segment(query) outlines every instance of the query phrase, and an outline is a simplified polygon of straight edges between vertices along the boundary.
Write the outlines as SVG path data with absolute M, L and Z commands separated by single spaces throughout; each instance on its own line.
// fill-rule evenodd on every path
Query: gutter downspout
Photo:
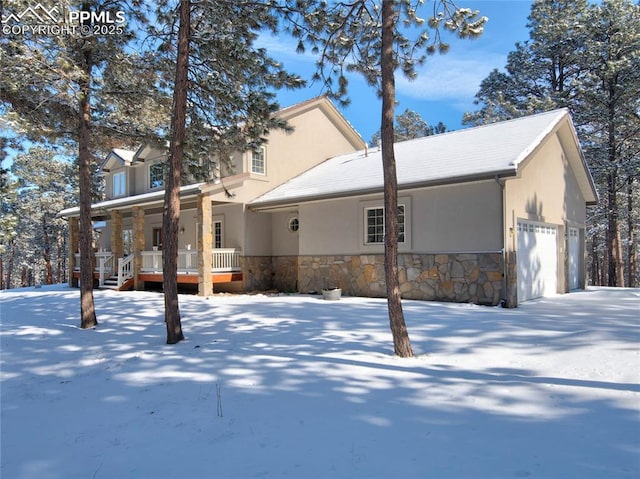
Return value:
M 508 306 L 507 276 L 507 270 L 508 272 L 506 249 L 506 235 L 507 233 L 505 229 L 507 221 L 506 214 L 506 200 L 505 183 L 497 174 L 494 179 L 501 189 L 502 217 L 501 219 L 502 223 L 501 232 L 502 230 L 502 240 L 503 244 L 501 249 L 503 265 L 502 280 L 502 294 L 501 305 L 503 308 Z

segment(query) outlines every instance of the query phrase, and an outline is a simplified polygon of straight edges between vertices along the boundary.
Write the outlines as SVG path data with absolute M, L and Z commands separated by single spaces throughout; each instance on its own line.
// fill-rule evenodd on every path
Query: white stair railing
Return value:
M 109 253 L 97 253 L 96 258 L 98 262 L 99 282 L 100 287 L 104 286 L 106 279 L 110 277 L 113 273 L 114 269 L 114 258 L 113 254 Z
M 117 285 L 119 289 L 127 279 L 133 278 L 133 271 L 134 255 L 130 254 L 124 258 L 118 258 L 118 279 Z

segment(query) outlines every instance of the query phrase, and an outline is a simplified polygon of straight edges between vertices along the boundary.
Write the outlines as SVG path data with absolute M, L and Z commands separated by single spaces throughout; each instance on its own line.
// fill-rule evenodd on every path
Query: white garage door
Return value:
M 580 284 L 579 280 L 580 252 L 579 232 L 577 228 L 569 228 L 568 231 L 569 235 L 568 248 L 568 256 L 569 262 L 568 275 L 569 289 L 572 290 L 579 288 Z
M 518 269 L 518 301 L 525 301 L 534 298 L 556 294 L 557 290 L 557 227 L 554 225 L 538 223 L 527 221 L 518 221 L 517 229 L 518 249 L 517 255 Z

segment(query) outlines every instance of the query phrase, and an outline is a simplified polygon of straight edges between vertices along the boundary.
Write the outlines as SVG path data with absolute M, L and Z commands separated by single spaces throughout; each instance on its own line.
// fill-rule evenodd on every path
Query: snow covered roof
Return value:
M 161 190 L 133 196 L 129 196 L 116 199 L 102 201 L 91 205 L 92 211 L 106 210 L 120 207 L 133 206 L 138 206 L 161 202 L 164 200 L 165 191 Z M 205 183 L 194 184 L 180 187 L 180 194 L 182 197 L 199 193 L 201 188 Z M 80 209 L 76 206 L 60 211 L 57 216 L 60 217 L 71 217 L 78 216 Z
M 459 182 L 498 176 L 512 176 L 516 174 L 518 166 L 564 121 L 571 123 L 568 110 L 562 109 L 502 122 L 396 143 L 395 150 L 398 183 L 399 189 Z M 381 151 L 377 148 L 372 151 L 363 151 L 332 158 L 292 179 L 252 201 L 250 205 L 257 208 L 279 206 L 295 202 L 368 193 L 382 191 L 383 179 Z M 592 184 L 591 176 L 584 182 Z
M 102 171 L 107 172 L 111 170 L 115 166 L 119 167 L 125 165 L 130 165 L 134 158 L 135 151 L 128 150 L 124 149 L 114 148 L 109 153 L 104 159 L 101 164 Z

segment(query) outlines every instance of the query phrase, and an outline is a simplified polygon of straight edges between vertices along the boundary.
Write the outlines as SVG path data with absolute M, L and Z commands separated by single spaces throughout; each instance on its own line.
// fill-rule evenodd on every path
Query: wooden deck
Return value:
M 212 273 L 212 281 L 214 284 L 219 283 L 225 283 L 237 281 L 242 281 L 243 277 L 242 272 L 219 272 L 215 273 Z M 190 273 L 178 273 L 177 280 L 178 284 L 198 284 L 198 275 Z M 141 273 L 137 276 L 140 281 L 162 283 L 163 279 L 163 273 Z M 79 271 L 74 271 L 72 276 L 76 279 L 79 279 L 80 275 Z M 93 275 L 94 279 L 99 281 L 100 277 L 99 272 L 94 272 Z

